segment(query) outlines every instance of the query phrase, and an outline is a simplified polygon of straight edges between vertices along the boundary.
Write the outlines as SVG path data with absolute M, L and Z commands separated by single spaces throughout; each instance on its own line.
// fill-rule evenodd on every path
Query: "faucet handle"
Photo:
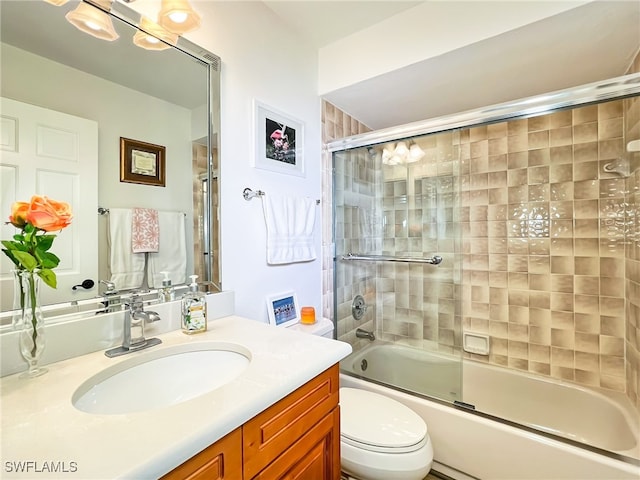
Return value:
M 143 299 L 137 291 L 131 293 L 129 298 L 125 301 L 125 305 L 133 311 L 134 310 L 139 311 L 143 311 L 144 307 L 144 303 Z
M 104 293 L 106 295 L 112 295 L 118 293 L 114 282 L 104 280 L 100 280 L 100 283 L 104 284 L 106 287 L 106 289 Z

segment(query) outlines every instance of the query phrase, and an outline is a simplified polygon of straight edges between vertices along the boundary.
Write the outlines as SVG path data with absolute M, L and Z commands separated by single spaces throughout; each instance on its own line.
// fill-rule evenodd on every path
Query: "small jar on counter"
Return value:
M 316 321 L 315 315 L 315 311 L 314 307 L 308 306 L 306 306 L 301 308 L 301 314 L 300 323 L 303 324 L 308 324 L 306 325 L 314 324 Z

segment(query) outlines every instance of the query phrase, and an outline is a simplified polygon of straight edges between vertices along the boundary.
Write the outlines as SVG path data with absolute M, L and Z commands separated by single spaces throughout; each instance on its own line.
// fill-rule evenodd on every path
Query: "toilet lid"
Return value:
M 374 447 L 369 449 L 376 450 L 379 446 L 385 451 L 396 449 L 407 451 L 419 448 L 425 443 L 427 435 L 427 427 L 423 419 L 412 410 L 399 402 L 379 394 L 359 389 L 349 388 L 340 388 L 341 428 L 341 436 L 349 443 L 363 444 L 363 448 Z

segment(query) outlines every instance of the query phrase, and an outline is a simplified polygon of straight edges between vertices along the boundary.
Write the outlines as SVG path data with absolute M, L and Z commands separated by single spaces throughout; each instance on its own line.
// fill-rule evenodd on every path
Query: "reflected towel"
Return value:
M 132 238 L 131 231 L 133 211 L 130 209 L 123 209 L 111 208 L 109 213 L 108 232 L 107 236 L 109 251 L 109 266 L 111 274 L 110 282 L 113 282 L 118 290 L 136 288 L 141 287 L 144 278 L 145 254 L 137 254 L 132 252 Z
M 281 264 L 310 261 L 316 258 L 313 235 L 314 231 L 316 205 L 312 199 L 299 197 L 273 197 L 266 194 L 262 196 L 264 214 L 267 232 L 267 264 Z
M 158 252 L 159 248 L 159 236 L 158 211 L 154 209 L 142 208 L 134 208 L 132 214 L 132 223 L 131 227 L 132 233 L 132 249 L 133 253 Z
M 171 212 L 159 211 L 158 214 L 160 237 L 159 242 L 159 251 L 156 253 L 148 253 L 147 280 L 148 286 L 152 288 L 158 288 L 162 286 L 162 282 L 163 276 L 161 272 L 168 272 L 173 285 L 184 284 L 186 280 L 187 257 L 186 242 L 185 214 L 181 212 Z

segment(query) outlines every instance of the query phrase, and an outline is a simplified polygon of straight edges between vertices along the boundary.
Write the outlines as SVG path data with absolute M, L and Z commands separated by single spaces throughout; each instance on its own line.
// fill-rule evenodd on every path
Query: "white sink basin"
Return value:
M 219 342 L 200 342 L 173 346 L 137 353 L 131 353 L 131 357 L 103 370 L 80 385 L 72 397 L 72 403 L 78 409 L 87 413 L 102 414 L 122 414 L 146 411 L 170 406 L 189 400 L 218 388 L 239 376 L 250 364 L 251 353 L 241 345 Z

